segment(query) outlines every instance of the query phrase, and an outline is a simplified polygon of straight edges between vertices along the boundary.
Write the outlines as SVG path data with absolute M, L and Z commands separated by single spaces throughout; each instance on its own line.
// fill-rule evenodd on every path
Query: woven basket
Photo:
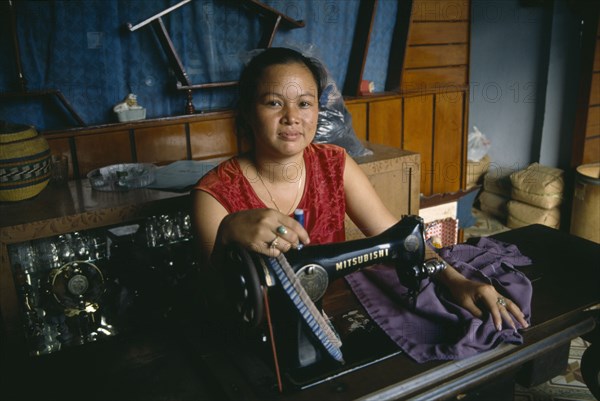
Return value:
M 45 138 L 41 135 L 31 126 L 16 124 L 2 124 L 0 128 L 0 201 L 19 201 L 33 197 L 40 193 L 48 184 L 50 176 L 50 151 L 48 143 Z

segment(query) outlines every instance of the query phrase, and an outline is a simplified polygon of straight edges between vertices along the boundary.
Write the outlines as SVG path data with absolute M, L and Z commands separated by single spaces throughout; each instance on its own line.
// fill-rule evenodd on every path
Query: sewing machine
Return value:
M 417 295 L 422 280 L 433 275 L 445 267 L 443 262 L 433 259 L 425 261 L 424 223 L 420 217 L 411 215 L 406 217 L 384 232 L 376 236 L 339 243 L 307 246 L 300 250 L 291 250 L 276 258 L 250 252 L 238 247 L 231 247 L 226 252 L 226 261 L 222 267 L 225 282 L 230 293 L 228 299 L 233 300 L 238 318 L 255 334 L 257 339 L 254 345 L 250 342 L 249 346 L 263 351 L 264 359 L 271 361 L 279 381 L 282 374 L 295 385 L 301 387 L 322 379 L 330 371 L 340 372 L 371 361 L 344 361 L 342 342 L 327 317 L 322 314 L 322 299 L 331 283 L 353 272 L 375 264 L 385 264 L 394 266 L 399 280 L 407 289 L 406 296 L 412 302 Z M 397 351 L 393 345 L 373 358 L 385 357 L 385 353 Z

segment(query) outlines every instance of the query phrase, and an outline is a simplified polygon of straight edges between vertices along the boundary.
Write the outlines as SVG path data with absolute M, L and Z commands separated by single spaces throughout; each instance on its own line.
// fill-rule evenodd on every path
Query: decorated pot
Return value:
M 50 163 L 50 150 L 47 140 L 31 126 L 19 124 L 1 123 L 0 128 L 0 201 L 18 201 L 34 197 L 42 191 L 48 184 L 51 172 Z

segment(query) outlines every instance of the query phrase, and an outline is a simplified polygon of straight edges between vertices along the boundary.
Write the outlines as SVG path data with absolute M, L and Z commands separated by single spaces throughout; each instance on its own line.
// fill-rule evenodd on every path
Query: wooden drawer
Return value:
M 187 159 L 187 140 L 185 130 L 185 126 L 181 124 L 174 125 L 136 129 L 134 134 L 135 138 L 137 161 L 144 163 L 166 164 L 173 161 Z
M 191 159 L 203 159 L 226 156 L 231 156 L 237 154 L 237 141 L 235 125 L 235 119 L 233 117 L 220 119 L 202 121 L 189 124 L 191 155 Z
M 74 138 L 80 177 L 85 177 L 91 170 L 113 164 L 133 162 L 131 144 L 129 131 L 126 130 L 94 135 L 85 135 Z

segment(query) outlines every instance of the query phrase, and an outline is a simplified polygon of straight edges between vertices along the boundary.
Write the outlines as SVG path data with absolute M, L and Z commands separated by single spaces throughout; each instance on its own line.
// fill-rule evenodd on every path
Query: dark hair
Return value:
M 249 112 L 256 98 L 256 92 L 260 77 L 268 67 L 275 65 L 290 64 L 300 64 L 306 66 L 312 74 L 317 84 L 318 98 L 320 99 L 322 93 L 327 83 L 327 74 L 322 64 L 316 59 L 304 56 L 300 52 L 287 48 L 274 47 L 265 49 L 253 58 L 242 71 L 239 82 L 239 95 L 236 118 L 237 122 L 238 135 L 244 136 L 251 141 L 253 137 L 249 127 L 246 121 L 246 113 Z

